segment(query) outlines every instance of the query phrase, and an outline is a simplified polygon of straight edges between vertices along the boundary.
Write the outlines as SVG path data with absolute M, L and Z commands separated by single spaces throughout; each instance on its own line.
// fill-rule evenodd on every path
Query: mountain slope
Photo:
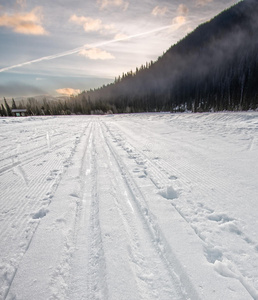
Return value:
M 129 72 L 114 83 L 96 90 L 85 92 L 78 97 L 95 109 L 115 109 L 119 112 L 130 111 L 145 111 L 186 109 L 195 111 L 220 110 L 237 110 L 256 109 L 258 89 L 256 82 L 258 77 L 258 0 L 245 0 L 224 11 L 209 22 L 202 24 L 191 33 L 171 48 L 154 63 L 152 62 L 145 67 L 138 68 L 135 73 Z

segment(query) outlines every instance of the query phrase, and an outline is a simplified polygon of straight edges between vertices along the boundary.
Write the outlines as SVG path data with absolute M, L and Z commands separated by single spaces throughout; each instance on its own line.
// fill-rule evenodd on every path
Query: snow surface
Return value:
M 0 185 L 0 299 L 32 300 L 61 299 L 209 299 L 258 299 L 258 113 L 244 113 L 190 114 L 151 114 L 96 116 L 0 118 L 1 134 Z

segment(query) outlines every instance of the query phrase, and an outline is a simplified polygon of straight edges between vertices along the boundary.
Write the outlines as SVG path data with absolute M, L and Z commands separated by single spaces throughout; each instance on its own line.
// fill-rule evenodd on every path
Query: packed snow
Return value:
M 0 299 L 32 300 L 61 299 L 130 299 L 164 299 L 215 299 L 258 299 L 258 112 L 242 113 L 168 114 L 150 114 L 85 116 L 0 118 L 1 133 L 0 186 Z

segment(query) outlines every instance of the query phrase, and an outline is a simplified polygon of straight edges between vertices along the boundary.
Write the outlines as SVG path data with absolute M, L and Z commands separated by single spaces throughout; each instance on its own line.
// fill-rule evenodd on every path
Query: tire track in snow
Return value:
M 137 185 L 126 166 L 123 162 L 120 156 L 119 156 L 109 140 L 103 128 L 106 124 L 102 125 L 102 131 L 107 145 L 122 175 L 129 192 L 132 201 L 139 214 L 149 236 L 155 249 L 155 251 L 159 258 L 163 263 L 171 279 L 171 281 L 176 289 L 178 294 L 183 298 L 191 297 L 191 299 L 200 299 L 195 289 L 192 285 L 189 279 L 183 269 L 180 263 L 177 259 L 162 233 L 154 215 L 150 210 L 144 196 Z

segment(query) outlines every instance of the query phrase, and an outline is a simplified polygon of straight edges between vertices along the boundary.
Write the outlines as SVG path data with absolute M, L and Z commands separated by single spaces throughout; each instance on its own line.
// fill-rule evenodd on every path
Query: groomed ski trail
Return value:
M 171 121 L 169 115 L 132 115 L 132 122 L 127 116 L 105 117 L 78 117 L 30 119 L 37 126 L 33 129 L 24 120 L 24 134 L 31 139 L 28 145 L 17 135 L 17 140 L 10 141 L 15 150 L 4 154 L 0 161 L 0 176 L 6 189 L 1 191 L 3 196 L 1 203 L 1 237 L 8 245 L 3 250 L 0 265 L 0 299 L 12 300 L 35 299 L 39 300 L 70 299 L 125 299 L 171 299 L 175 300 L 202 299 L 258 299 L 256 289 L 250 280 L 256 278 L 254 266 L 257 260 L 255 236 L 248 232 L 240 229 L 241 220 L 227 212 L 221 212 L 216 204 L 216 196 L 226 195 L 226 199 L 232 199 L 236 193 L 227 191 L 227 186 L 218 176 L 220 169 L 214 174 L 208 170 L 209 177 L 204 182 L 203 166 L 210 165 L 216 166 L 216 158 L 212 160 L 202 143 L 195 143 L 193 139 L 183 141 L 180 136 L 184 123 L 188 126 L 187 117 L 177 122 L 178 133 L 173 141 L 166 133 L 151 131 L 146 122 L 151 121 L 153 126 L 164 119 L 162 130 L 171 130 L 167 124 Z M 232 128 L 237 137 L 244 132 L 249 138 L 243 149 L 253 155 L 256 148 L 256 131 L 251 123 L 247 128 L 243 129 Z M 195 119 L 196 136 L 201 141 L 206 128 Z M 249 259 L 232 249 L 231 239 L 250 255 Z M 216 123 L 214 138 L 223 141 L 222 123 Z M 12 194 L 9 187 L 14 176 L 17 180 L 17 189 Z M 225 247 L 219 240 L 219 235 L 225 240 L 230 237 Z M 220 185 L 220 191 L 214 192 L 208 188 Z M 190 168 L 187 160 L 190 153 L 188 149 L 192 149 Z M 205 165 L 198 167 L 202 157 L 206 160 Z M 134 130 L 142 127 L 146 132 L 140 131 L 138 136 Z M 243 270 L 245 260 L 249 265 L 249 269 Z M 12 149 L 6 142 L 3 149 Z M 209 204 L 205 204 L 205 197 L 209 197 Z M 207 118 L 207 125 L 213 126 Z M 13 127 L 18 133 L 19 127 Z

